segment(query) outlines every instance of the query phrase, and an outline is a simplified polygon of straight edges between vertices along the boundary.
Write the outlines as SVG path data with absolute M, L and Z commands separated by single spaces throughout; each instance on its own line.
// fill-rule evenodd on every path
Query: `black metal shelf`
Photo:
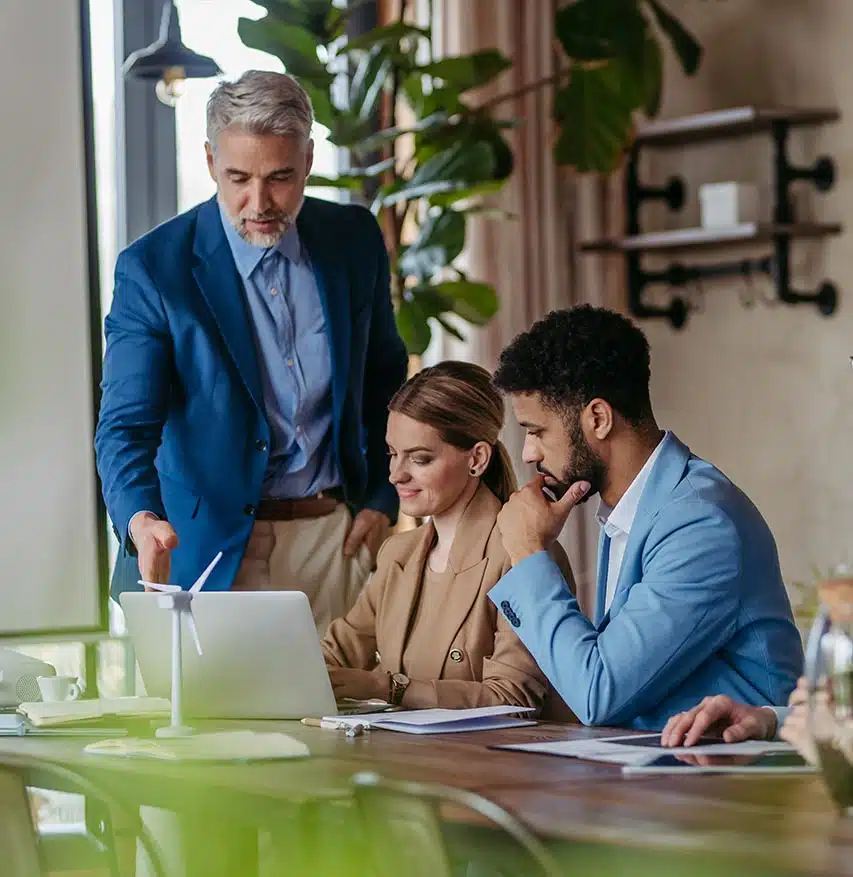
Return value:
M 821 157 L 810 167 L 793 166 L 786 155 L 788 138 L 791 127 L 812 126 L 836 121 L 840 114 L 833 109 L 769 108 L 746 106 L 646 124 L 639 130 L 628 159 L 625 181 L 626 213 L 626 235 L 620 238 L 583 242 L 580 249 L 585 252 L 621 254 L 625 256 L 630 310 L 636 317 L 669 319 L 674 328 L 684 327 L 691 307 L 682 295 L 673 295 L 668 307 L 647 306 L 643 300 L 644 289 L 655 283 L 678 287 L 706 278 L 765 273 L 773 279 L 777 299 L 787 304 L 814 304 L 824 316 L 834 313 L 838 304 L 836 286 L 825 281 L 813 292 L 793 290 L 790 279 L 790 246 L 794 239 L 818 239 L 842 233 L 840 223 L 798 222 L 794 217 L 789 188 L 794 181 L 807 180 L 823 193 L 835 184 L 835 167 L 831 158 Z M 771 223 L 746 223 L 728 228 L 689 228 L 643 234 L 639 221 L 640 206 L 647 200 L 663 200 L 673 212 L 682 209 L 686 189 L 683 179 L 673 176 L 664 187 L 644 186 L 637 177 L 640 149 L 647 147 L 670 148 L 760 133 L 771 133 L 774 147 L 774 209 Z M 673 263 L 664 270 L 650 272 L 642 269 L 642 253 L 708 249 L 763 243 L 772 245 L 772 254 L 760 258 L 695 265 Z
M 698 227 L 640 234 L 628 237 L 596 240 L 582 243 L 581 250 L 587 252 L 613 253 L 622 252 L 668 252 L 686 249 L 709 249 L 744 244 L 772 242 L 776 237 L 811 239 L 841 234 L 842 226 L 838 223 L 802 223 L 786 224 L 744 223 L 736 226 L 713 228 Z
M 833 109 L 779 108 L 764 108 L 753 106 L 743 106 L 719 111 L 707 112 L 674 119 L 650 122 L 640 128 L 635 139 L 637 144 L 662 148 L 671 148 L 727 138 L 746 136 L 769 131 L 777 124 L 783 124 L 789 127 L 813 126 L 837 121 L 840 117 L 839 111 Z

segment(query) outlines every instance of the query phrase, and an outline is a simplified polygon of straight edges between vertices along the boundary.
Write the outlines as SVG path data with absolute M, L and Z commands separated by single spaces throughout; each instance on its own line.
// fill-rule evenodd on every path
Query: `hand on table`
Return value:
M 365 700 L 373 698 L 387 699 L 389 694 L 389 683 L 387 674 L 383 672 L 340 667 L 327 667 L 336 700 L 347 698 L 358 700 Z
M 697 706 L 671 717 L 661 733 L 661 744 L 666 747 L 690 746 L 696 744 L 703 735 L 720 736 L 725 742 L 732 743 L 750 739 L 772 739 L 776 732 L 777 719 L 773 710 L 765 707 L 754 707 L 734 701 L 724 694 L 704 698 Z

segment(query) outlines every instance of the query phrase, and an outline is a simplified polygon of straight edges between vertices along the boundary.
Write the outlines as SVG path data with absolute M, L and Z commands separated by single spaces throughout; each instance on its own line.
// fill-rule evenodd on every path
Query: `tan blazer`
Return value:
M 432 706 L 458 708 L 503 704 L 533 707 L 541 711 L 548 689 L 548 681 L 509 624 L 486 595 L 511 566 L 495 523 L 502 504 L 483 484 L 462 514 L 449 555 L 449 564 L 453 577 L 439 625 L 431 631 L 429 650 L 406 649 L 408 631 L 417 614 L 417 603 L 427 557 L 434 543 L 435 531 L 431 522 L 387 539 L 379 552 L 376 570 L 348 615 L 331 623 L 321 645 L 328 665 L 406 673 L 412 679 L 431 682 L 434 695 Z M 554 556 L 573 585 L 565 553 L 559 547 Z M 401 666 L 404 653 L 407 666 Z

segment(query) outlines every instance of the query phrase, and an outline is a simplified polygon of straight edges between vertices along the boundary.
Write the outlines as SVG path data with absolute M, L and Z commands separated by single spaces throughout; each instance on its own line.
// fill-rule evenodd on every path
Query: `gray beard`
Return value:
M 217 199 L 229 221 L 242 239 L 251 245 L 267 249 L 271 248 L 277 245 L 288 231 L 293 227 L 304 202 L 304 195 L 294 213 L 282 215 L 279 220 L 277 229 L 273 232 L 266 234 L 248 232 L 245 223 L 246 219 L 254 219 L 258 217 L 233 217 L 225 205 L 218 197 Z

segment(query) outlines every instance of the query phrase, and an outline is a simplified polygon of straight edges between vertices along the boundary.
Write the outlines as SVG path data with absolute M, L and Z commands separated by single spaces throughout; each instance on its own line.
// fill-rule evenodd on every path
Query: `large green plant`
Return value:
M 556 161 L 583 171 L 609 172 L 615 169 L 633 139 L 635 111 L 641 111 L 647 116 L 657 116 L 661 103 L 663 80 L 663 51 L 660 35 L 669 41 L 684 72 L 692 76 L 699 68 L 702 50 L 694 36 L 657 0 L 577 0 L 556 12 L 555 31 L 570 63 L 557 77 L 567 79 L 556 91 L 553 110 L 559 133 L 555 148 Z
M 487 84 L 512 65 L 510 60 L 494 49 L 434 60 L 431 31 L 404 21 L 406 0 L 401 1 L 399 20 L 349 40 L 345 35 L 350 10 L 335 7 L 331 0 L 255 0 L 268 11 L 260 20 L 240 19 L 238 32 L 246 45 L 275 55 L 309 92 L 318 122 L 329 129 L 331 142 L 350 151 L 351 169 L 333 179 L 313 176 L 310 183 L 349 189 L 373 208 L 381 222 L 391 260 L 392 288 L 399 329 L 411 353 L 421 354 L 430 342 L 432 320 L 456 337 L 462 337 L 453 315 L 475 325 L 484 325 L 498 310 L 497 294 L 491 285 L 469 278 L 456 261 L 465 247 L 466 221 L 472 215 L 506 216 L 488 206 L 488 198 L 500 190 L 513 171 L 513 153 L 503 134 L 517 122 L 496 117 L 495 110 L 506 99 L 537 88 L 554 88 L 554 116 L 560 131 L 554 148 L 557 160 L 581 170 L 611 171 L 631 141 L 634 109 L 656 112 L 661 93 L 661 49 L 651 19 L 671 38 L 687 73 L 698 67 L 699 46 L 657 0 L 579 0 L 557 13 L 556 30 L 569 59 L 560 73 L 478 106 L 469 102 L 470 92 Z

